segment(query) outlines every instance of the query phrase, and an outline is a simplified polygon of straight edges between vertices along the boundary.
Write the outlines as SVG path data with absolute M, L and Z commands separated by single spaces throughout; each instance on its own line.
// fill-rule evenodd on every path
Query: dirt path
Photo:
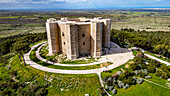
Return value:
M 170 88 L 164 86 L 156 83 L 148 80 L 147 79 L 143 79 L 148 82 L 159 86 L 167 89 L 170 90 Z

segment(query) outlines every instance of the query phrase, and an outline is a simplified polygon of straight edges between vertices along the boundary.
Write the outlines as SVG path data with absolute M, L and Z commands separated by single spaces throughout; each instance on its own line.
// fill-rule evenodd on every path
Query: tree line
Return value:
M 118 30 L 112 29 L 111 34 L 111 41 L 115 42 L 116 43 L 122 47 L 129 47 L 134 46 L 142 48 L 150 52 L 162 55 L 164 55 L 164 56 L 169 58 L 170 56 L 170 32 L 159 31 L 155 32 L 150 32 L 143 30 L 145 31 L 136 31 L 133 29 L 129 29 L 125 28 L 125 29 Z
M 11 55 L 3 56 L 9 53 L 14 53 L 19 56 L 21 62 L 23 58 L 23 62 L 24 61 L 23 54 L 29 51 L 30 48 L 29 47 L 30 44 L 37 42 L 41 40 L 45 40 L 47 37 L 46 31 L 45 33 L 40 33 L 30 34 L 20 35 L 22 34 L 18 35 L 4 38 L 3 37 L 0 41 L 0 62 L 6 62 Z

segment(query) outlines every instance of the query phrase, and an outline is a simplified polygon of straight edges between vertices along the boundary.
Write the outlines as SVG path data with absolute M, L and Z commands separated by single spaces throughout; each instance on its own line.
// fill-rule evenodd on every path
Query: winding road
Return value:
M 67 64 L 55 63 L 47 60 L 41 57 L 39 52 L 42 47 L 46 45 L 46 44 L 47 43 L 43 44 L 37 49 L 36 53 L 36 57 L 40 60 L 49 64 L 61 66 L 74 66 L 72 67 L 79 66 L 87 66 L 100 64 L 105 62 L 109 62 L 110 60 L 103 60 L 99 62 L 97 62 L 86 64 Z M 113 61 L 111 61 L 111 62 L 112 62 Z
M 37 69 L 48 72 L 55 73 L 70 74 L 86 74 L 99 73 L 104 71 L 113 69 L 119 66 L 124 64 L 125 63 L 130 59 L 133 59 L 134 55 L 133 57 L 132 52 L 120 53 L 115 54 L 111 54 L 103 56 L 102 57 L 105 61 L 107 57 L 108 59 L 108 60 L 112 61 L 114 64 L 107 66 L 107 68 L 105 67 L 96 69 L 84 70 L 68 70 L 56 69 L 50 68 L 40 65 L 35 62 L 31 60 L 29 56 L 32 50 L 42 44 L 44 44 L 47 42 L 43 42 L 41 43 L 40 43 L 31 47 L 31 50 L 26 54 L 24 54 L 25 60 L 26 63 L 31 66 Z
M 133 56 L 131 51 L 129 52 L 121 53 L 111 54 L 103 56 L 101 56 L 103 60 L 101 62 L 97 62 L 86 64 L 78 64 L 74 65 L 66 64 L 54 63 L 46 60 L 39 55 L 39 52 L 42 47 L 47 43 L 45 42 L 41 42 L 43 43 L 40 43 L 31 47 L 31 50 L 26 54 L 24 54 L 25 62 L 29 65 L 37 69 L 48 72 L 54 73 L 71 74 L 90 74 L 94 73 L 98 74 L 100 82 L 102 87 L 104 87 L 104 86 L 101 76 L 101 72 L 108 70 L 110 70 L 122 65 L 128 61 L 129 59 L 133 59 L 135 57 Z M 86 66 L 93 65 L 106 62 L 109 61 L 110 61 L 114 63 L 106 67 L 96 69 L 84 70 L 68 70 L 56 69 L 45 67 L 36 63 L 37 62 L 32 61 L 29 56 L 32 50 L 36 48 L 37 47 L 40 46 L 36 51 L 36 57 L 40 60 L 44 62 L 60 66 Z M 105 89 L 103 90 L 108 94 L 106 95 L 111 96 Z

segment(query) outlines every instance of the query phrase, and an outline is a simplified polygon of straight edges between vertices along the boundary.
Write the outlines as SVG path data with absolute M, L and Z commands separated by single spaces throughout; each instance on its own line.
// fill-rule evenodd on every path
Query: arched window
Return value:
M 62 32 L 62 36 L 64 36 L 64 32 Z
M 85 42 L 83 42 L 83 45 L 85 45 Z

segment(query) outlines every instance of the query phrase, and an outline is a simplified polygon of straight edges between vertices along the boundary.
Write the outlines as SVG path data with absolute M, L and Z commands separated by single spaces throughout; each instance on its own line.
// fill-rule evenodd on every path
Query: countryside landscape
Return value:
M 0 96 L 74 96 L 169 96 L 170 90 L 170 8 L 112 8 L 106 9 L 68 9 L 5 9 L 1 8 L 0 11 Z M 49 56 L 50 44 L 54 35 L 50 35 L 48 34 L 54 30 L 48 30 L 47 26 L 48 20 L 51 18 L 65 22 L 71 22 L 75 20 L 75 18 L 88 18 L 93 23 L 102 20 L 111 20 L 110 24 L 111 24 L 110 28 L 107 27 L 109 31 L 109 48 L 101 47 L 101 56 L 83 55 L 79 53 L 80 56 L 76 59 L 68 59 L 68 52 L 69 48 L 67 46 L 67 55 L 63 51 L 50 55 Z M 76 21 L 77 24 L 75 28 L 79 28 L 81 22 L 91 24 L 88 20 L 86 21 Z M 73 39 L 68 39 L 68 34 L 61 30 L 61 38 L 67 36 L 68 41 Z M 87 34 L 83 34 L 76 38 L 87 37 Z M 83 45 L 92 46 L 93 43 L 88 44 L 83 42 Z M 69 18 L 68 21 L 62 21 L 62 18 Z M 99 30 L 104 33 L 105 27 Z M 83 32 L 86 29 L 76 29 Z M 103 38 L 105 33 L 99 40 L 102 42 Z M 68 42 L 64 42 L 62 46 L 67 45 Z M 105 23 L 101 23 L 103 27 Z M 99 43 L 94 43 L 95 46 Z M 70 38 L 75 36 L 71 35 Z M 70 32 L 70 34 L 74 32 Z

